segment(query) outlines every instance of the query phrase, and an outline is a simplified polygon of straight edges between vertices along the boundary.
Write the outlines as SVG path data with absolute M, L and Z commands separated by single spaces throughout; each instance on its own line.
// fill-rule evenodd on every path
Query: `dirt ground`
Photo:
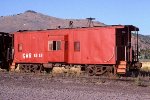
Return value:
M 100 79 L 96 80 L 92 79 L 76 78 L 66 77 L 68 78 L 60 77 L 51 77 L 48 75 L 28 75 L 24 74 L 20 75 L 21 74 L 7 73 L 1 73 L 0 71 L 0 100 L 150 100 L 150 86 L 147 85 L 143 86 L 138 86 L 135 81 L 116 80 Z

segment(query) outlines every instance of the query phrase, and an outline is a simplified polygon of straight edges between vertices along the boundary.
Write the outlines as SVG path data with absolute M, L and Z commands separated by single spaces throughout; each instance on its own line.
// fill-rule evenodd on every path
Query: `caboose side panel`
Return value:
M 36 31 L 34 32 L 23 32 L 15 33 L 14 36 L 14 49 L 15 47 L 14 61 L 18 63 L 18 62 L 23 63 L 46 63 L 46 59 L 45 61 L 46 55 L 45 57 L 46 53 L 46 46 L 45 48 L 46 41 L 44 41 L 46 35 L 41 35 L 45 33 L 36 32 Z
M 115 56 L 115 29 L 111 28 L 92 28 L 94 29 L 87 28 L 89 29 L 84 29 L 74 30 L 73 33 L 73 44 L 74 48 L 72 48 L 71 52 L 73 59 L 68 63 L 85 64 L 114 64 L 116 63 Z M 72 56 L 68 57 L 71 59 L 70 57 Z
M 55 63 L 60 62 L 58 63 L 63 62 L 67 62 L 68 56 L 67 58 L 68 54 L 68 37 L 67 33 L 68 35 L 68 30 L 48 30 L 47 33 L 48 35 L 47 44 L 44 44 L 48 47 L 47 50 L 47 61 L 50 63 Z
M 48 60 L 47 58 L 48 62 L 64 62 L 65 60 L 65 54 L 64 56 L 65 52 L 64 50 L 66 49 L 64 48 L 65 44 L 65 36 L 57 35 L 49 35 L 48 38 Z

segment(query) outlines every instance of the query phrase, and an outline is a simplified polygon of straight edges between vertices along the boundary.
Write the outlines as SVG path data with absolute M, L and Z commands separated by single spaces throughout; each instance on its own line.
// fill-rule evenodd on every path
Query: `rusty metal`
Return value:
M 95 18 L 93 18 L 89 17 L 91 18 L 86 18 L 88 21 L 87 25 L 88 23 L 88 27 L 93 27 L 94 25 L 93 20 L 95 20 Z
M 25 73 L 37 73 L 41 72 L 41 66 L 38 65 L 40 64 L 19 64 L 19 68 L 20 72 Z
M 91 76 L 95 75 L 95 71 L 96 67 L 93 65 L 89 65 L 87 68 L 87 72 L 89 76 Z
M 105 73 L 107 70 L 107 68 L 103 66 L 96 66 L 95 74 L 97 75 L 101 75 Z

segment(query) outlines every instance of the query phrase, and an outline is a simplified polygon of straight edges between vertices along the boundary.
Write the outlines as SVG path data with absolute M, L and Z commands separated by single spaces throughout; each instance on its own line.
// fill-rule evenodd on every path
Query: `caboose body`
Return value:
M 137 32 L 139 29 L 131 25 L 124 25 L 126 26 L 120 25 L 112 26 L 97 27 L 85 28 L 63 29 L 40 30 L 38 31 L 21 31 L 14 33 L 14 60 L 13 62 L 21 67 L 21 69 L 26 69 L 24 70 L 31 69 L 38 69 L 38 66 L 41 66 L 45 68 L 51 68 L 57 66 L 61 67 L 62 66 L 75 66 L 77 65 L 82 67 L 86 69 L 90 75 L 97 74 L 102 74 L 108 71 L 121 74 L 126 74 L 127 70 L 134 69 L 138 69 L 139 66 L 137 66 L 138 58 L 138 49 L 137 47 L 133 49 L 131 45 L 131 35 L 132 31 Z M 33 67 L 31 68 L 28 67 Z

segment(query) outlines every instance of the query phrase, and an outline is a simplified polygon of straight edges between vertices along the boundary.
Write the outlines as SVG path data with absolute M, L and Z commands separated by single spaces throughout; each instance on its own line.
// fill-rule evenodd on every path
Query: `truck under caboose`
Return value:
M 84 70 L 90 75 L 101 75 L 106 73 L 121 74 L 126 74 L 127 72 L 134 71 L 138 71 L 141 65 L 140 64 L 138 59 L 138 33 L 139 29 L 136 27 L 132 25 L 112 25 L 110 26 L 95 27 L 81 28 L 55 29 L 44 30 L 28 31 L 19 31 L 14 33 L 14 59 L 13 64 L 14 62 L 16 66 L 19 66 L 21 71 L 30 72 L 36 72 L 42 70 L 43 68 L 48 69 L 55 67 L 60 67 L 65 66 L 69 67 L 80 66 L 82 70 Z M 133 47 L 131 43 L 131 41 L 132 33 L 133 33 L 137 34 L 137 41 L 135 46 Z

